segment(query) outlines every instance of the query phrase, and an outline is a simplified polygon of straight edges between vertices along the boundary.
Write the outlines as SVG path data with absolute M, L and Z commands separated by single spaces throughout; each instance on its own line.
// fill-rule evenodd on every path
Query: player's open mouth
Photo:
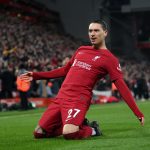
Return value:
M 95 42 L 96 38 L 91 38 L 91 42 Z

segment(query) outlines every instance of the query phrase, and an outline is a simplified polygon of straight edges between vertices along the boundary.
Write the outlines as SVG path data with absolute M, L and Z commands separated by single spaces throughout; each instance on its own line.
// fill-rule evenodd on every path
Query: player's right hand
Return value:
M 33 79 L 32 74 L 33 76 L 33 72 L 27 72 L 25 73 L 20 75 L 19 78 L 24 81 L 27 82 L 31 82 Z

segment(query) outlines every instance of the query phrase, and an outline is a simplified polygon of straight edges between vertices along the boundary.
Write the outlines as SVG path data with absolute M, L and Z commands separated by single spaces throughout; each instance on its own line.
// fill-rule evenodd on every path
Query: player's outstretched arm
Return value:
M 46 79 L 57 78 L 66 76 L 69 69 L 65 66 L 63 67 L 61 67 L 50 71 L 42 72 L 33 72 L 32 76 L 33 78 L 33 79 L 37 80 Z
M 24 74 L 20 75 L 20 77 L 23 81 L 24 80 L 28 82 L 34 80 L 32 79 L 36 80 L 49 79 L 54 78 L 65 77 L 70 69 L 74 61 L 74 58 L 77 52 L 72 56 L 72 57 L 68 63 L 64 66 L 50 71 L 42 72 L 28 72 Z
M 68 64 L 64 66 L 50 71 L 42 72 L 28 72 L 21 75 L 20 74 L 20 79 L 24 80 L 28 82 L 34 80 L 32 79 L 36 80 L 49 79 L 53 78 L 57 78 L 66 76 L 71 66 L 71 65 L 69 62 Z
M 114 83 L 118 90 L 124 100 L 128 105 L 130 108 L 138 118 L 142 126 L 143 124 L 144 126 L 144 116 L 142 112 L 141 112 L 136 104 L 132 95 L 129 89 L 123 79 L 119 79 L 115 81 L 114 82 Z

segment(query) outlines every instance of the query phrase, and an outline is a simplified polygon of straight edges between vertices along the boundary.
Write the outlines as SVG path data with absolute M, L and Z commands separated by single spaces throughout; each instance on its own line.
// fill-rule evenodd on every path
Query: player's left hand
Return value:
M 142 118 L 138 118 L 142 126 L 144 126 L 145 121 L 144 117 L 140 117 Z

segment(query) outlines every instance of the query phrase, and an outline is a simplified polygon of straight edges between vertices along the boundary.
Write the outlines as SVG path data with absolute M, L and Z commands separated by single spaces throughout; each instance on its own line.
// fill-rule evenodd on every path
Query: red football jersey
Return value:
M 90 100 L 92 95 L 92 90 L 94 86 L 97 81 L 98 80 L 109 74 L 110 77 L 112 81 L 116 80 L 115 84 L 125 101 L 135 114 L 138 118 L 140 118 L 144 116 L 140 111 L 137 106 L 128 88 L 124 82 L 122 73 L 120 65 L 118 60 L 109 50 L 105 49 L 101 49 L 97 50 L 90 46 L 81 46 L 76 52 L 67 64 L 63 67 L 46 72 L 33 72 L 33 78 L 37 80 L 40 79 L 57 78 L 66 76 L 66 77 L 61 87 L 57 96 L 57 98 L 63 98 L 62 100 L 66 99 L 67 100 L 71 100 L 73 99 L 82 103 L 86 101 L 81 101 L 80 100 L 86 100 L 87 104 L 90 104 Z
M 83 100 L 87 100 L 91 99 L 92 94 L 92 90 L 94 86 L 97 81 L 98 80 L 102 78 L 108 74 L 110 75 L 111 80 L 115 80 L 121 78 L 122 80 L 122 74 L 121 70 L 120 65 L 117 58 L 108 50 L 107 49 L 103 49 L 97 50 L 90 46 L 83 46 L 79 48 L 71 59 L 66 66 L 68 72 L 59 92 L 57 96 L 58 98 L 73 99 Z

